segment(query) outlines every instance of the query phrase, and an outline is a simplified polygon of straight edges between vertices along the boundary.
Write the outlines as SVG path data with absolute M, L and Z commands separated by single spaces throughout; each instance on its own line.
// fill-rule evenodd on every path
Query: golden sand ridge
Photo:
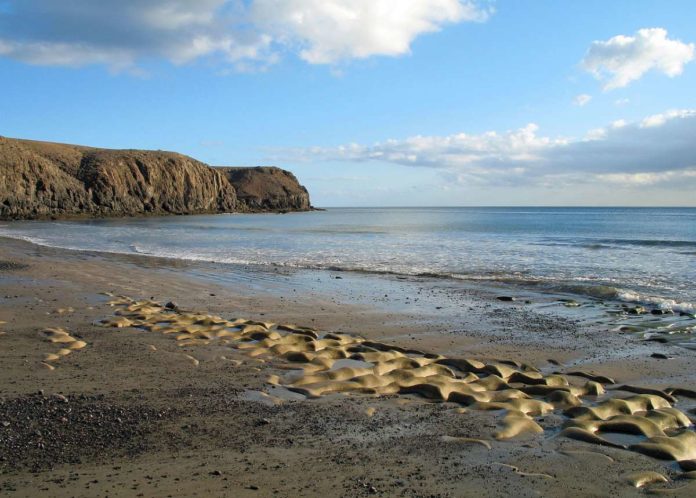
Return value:
M 131 327 L 172 336 L 180 347 L 200 347 L 214 344 L 235 349 L 253 358 L 283 360 L 282 368 L 289 370 L 286 376 L 271 376 L 267 381 L 312 399 L 339 392 L 372 395 L 416 395 L 431 401 L 456 403 L 474 410 L 486 410 L 504 413 L 494 438 L 502 440 L 545 432 L 538 419 L 551 412 L 561 414 L 567 419 L 559 436 L 596 444 L 635 451 L 655 458 L 677 462 L 685 472 L 696 470 L 696 433 L 688 416 L 673 406 L 677 401 L 676 396 L 695 397 L 695 392 L 675 387 L 664 391 L 633 386 L 617 386 L 613 379 L 581 371 L 545 374 L 533 366 L 509 360 L 480 361 L 475 359 L 453 358 L 383 343 L 344 333 L 322 333 L 310 327 L 254 321 L 239 318 L 230 320 L 208 314 L 170 309 L 152 301 L 138 301 L 125 296 L 117 296 L 109 304 L 116 309 L 114 317 L 101 321 L 103 326 L 118 328 Z M 653 474 L 644 473 L 626 477 L 634 486 L 642 486 L 662 481 Z M 612 433 L 638 435 L 641 440 L 629 446 L 603 437 Z M 55 332 L 48 336 L 52 342 L 74 342 L 66 332 Z M 187 354 L 193 365 L 198 365 L 198 360 Z M 484 440 L 469 440 L 488 445 Z
M 71 354 L 75 351 L 85 348 L 87 343 L 71 336 L 69 332 L 62 328 L 48 328 L 40 332 L 40 336 L 46 341 L 61 346 L 55 353 L 49 353 L 45 354 L 41 365 L 50 370 L 55 370 L 55 365 L 51 364 Z

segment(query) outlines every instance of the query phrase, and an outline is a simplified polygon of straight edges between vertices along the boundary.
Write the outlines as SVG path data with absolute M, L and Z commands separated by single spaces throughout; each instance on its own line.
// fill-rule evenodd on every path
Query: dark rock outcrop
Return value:
M 4 138 L 0 137 L 0 219 L 29 219 L 70 217 L 129 216 L 148 214 L 192 214 L 234 212 L 311 210 L 308 194 L 293 175 L 278 168 L 214 168 L 182 154 L 160 151 L 114 150 Z M 237 195 L 237 181 L 241 195 Z
M 237 193 L 238 207 L 240 211 L 256 212 L 261 211 L 286 211 L 307 210 L 311 209 L 309 195 L 306 189 L 300 185 L 296 177 L 288 171 L 275 167 L 263 167 L 243 168 L 221 167 L 220 170 L 225 172 L 229 180 L 235 187 Z
M 5 219 L 40 218 L 58 214 L 75 214 L 90 211 L 92 207 L 89 194 L 79 180 L 67 173 L 56 162 L 18 141 L 4 139 L 0 139 L 0 218 Z

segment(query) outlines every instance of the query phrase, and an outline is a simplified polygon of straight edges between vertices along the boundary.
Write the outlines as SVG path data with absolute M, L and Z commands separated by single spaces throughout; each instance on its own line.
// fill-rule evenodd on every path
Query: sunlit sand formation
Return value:
M 677 462 L 684 472 L 681 477 L 689 480 L 696 467 L 696 435 L 689 417 L 674 406 L 679 397 L 696 398 L 696 392 L 681 388 L 660 390 L 615 384 L 614 379 L 581 371 L 545 373 L 531 365 L 507 360 L 481 361 L 475 359 L 453 358 L 369 340 L 359 336 L 342 333 L 322 333 L 312 328 L 240 319 L 229 320 L 203 313 L 179 311 L 176 307 L 118 296 L 109 303 L 116 309 L 115 316 L 102 321 L 102 326 L 118 328 L 131 327 L 173 336 L 180 347 L 216 345 L 235 349 L 253 358 L 284 360 L 280 367 L 289 370 L 285 376 L 272 375 L 267 382 L 311 398 L 338 393 L 352 393 L 368 395 L 416 395 L 427 400 L 456 403 L 470 409 L 503 413 L 495 439 L 502 440 L 544 433 L 541 417 L 553 412 L 561 414 L 566 418 L 560 437 L 634 451 L 659 459 Z M 85 345 L 61 329 L 48 329 L 43 335 L 50 341 L 68 347 L 45 358 L 45 365 Z M 652 471 L 626 475 L 626 481 L 637 488 L 665 481 L 665 477 Z M 611 434 L 627 434 L 636 437 L 630 444 L 625 444 Z M 465 438 L 467 442 L 491 447 L 487 440 Z M 190 355 L 184 355 L 195 367 L 200 361 Z M 371 417 L 377 411 L 372 407 L 366 413 Z
M 41 364 L 46 368 L 53 371 L 56 367 L 53 363 L 70 354 L 87 346 L 87 343 L 71 336 L 69 332 L 62 328 L 50 328 L 43 330 L 40 334 L 45 341 L 61 346 L 55 353 L 46 353 Z

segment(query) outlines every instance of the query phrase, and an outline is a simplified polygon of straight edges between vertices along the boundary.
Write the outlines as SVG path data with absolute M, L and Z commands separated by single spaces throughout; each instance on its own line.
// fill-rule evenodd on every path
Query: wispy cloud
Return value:
M 636 185 L 657 184 L 676 180 L 695 181 L 696 161 L 696 109 L 683 109 L 649 116 L 637 122 L 615 121 L 605 127 L 588 131 L 583 137 L 577 138 L 541 136 L 537 125 L 529 124 L 519 129 L 501 133 L 493 131 L 480 134 L 461 133 L 447 136 L 418 136 L 368 145 L 352 144 L 336 147 L 317 147 L 276 151 L 276 158 L 299 161 L 341 161 L 357 163 L 375 161 L 417 167 L 438 169 L 457 182 L 512 185 L 585 182 L 594 181 L 632 183 Z
M 581 107 L 586 105 L 587 104 L 592 100 L 592 96 L 588 94 L 580 94 L 575 97 L 573 101 L 574 105 Z
M 682 73 L 685 65 L 694 59 L 695 47 L 693 43 L 687 43 L 668 38 L 667 30 L 660 28 L 647 28 L 638 30 L 633 36 L 619 35 L 604 41 L 594 41 L 581 63 L 582 67 L 599 79 L 604 81 L 603 90 L 610 90 L 623 87 L 640 78 L 649 71 L 655 71 L 660 72 L 670 77 L 678 76 Z
M 342 61 L 378 56 L 397 56 L 409 53 L 412 42 L 421 35 L 437 31 L 447 24 L 485 21 L 493 10 L 472 0 L 118 0 L 8 0 L 0 11 L 0 55 L 32 64 L 64 66 L 105 65 L 115 71 L 130 70 L 144 59 L 161 58 L 180 65 L 205 57 L 216 57 L 242 71 L 275 63 L 283 53 L 292 52 L 310 64 L 335 64 Z

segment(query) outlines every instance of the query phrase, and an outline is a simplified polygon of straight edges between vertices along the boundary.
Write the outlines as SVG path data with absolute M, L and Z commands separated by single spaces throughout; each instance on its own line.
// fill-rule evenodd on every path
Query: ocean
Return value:
M 6 222 L 0 225 L 0 235 L 27 240 L 42 245 L 71 249 L 145 255 L 220 263 L 436 277 L 454 280 L 478 281 L 607 300 L 642 304 L 656 309 L 685 313 L 696 313 L 696 208 L 580 208 L 474 207 L 470 208 L 337 208 L 306 213 L 225 215 L 60 221 Z

